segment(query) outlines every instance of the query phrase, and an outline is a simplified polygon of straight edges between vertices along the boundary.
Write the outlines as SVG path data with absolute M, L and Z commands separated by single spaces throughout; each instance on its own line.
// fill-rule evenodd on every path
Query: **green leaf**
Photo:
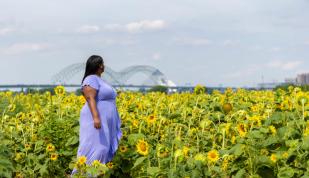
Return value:
M 309 149 L 309 136 L 306 136 L 303 140 L 302 149 L 303 147 L 303 149 L 308 151 Z
M 151 175 L 154 175 L 160 172 L 160 168 L 158 167 L 148 167 L 147 169 L 147 173 Z
M 46 175 L 48 173 L 47 166 L 45 163 L 43 166 L 42 164 L 42 168 L 41 166 L 39 173 L 40 171 L 40 175 L 44 177 L 44 175 Z
M 294 170 L 292 168 L 288 167 L 282 167 L 284 168 L 280 168 L 278 172 L 278 178 L 290 178 L 294 176 Z
M 132 168 L 133 169 L 140 165 L 147 157 L 141 157 L 137 159 L 134 164 Z
M 250 134 L 253 138 L 260 139 L 264 138 L 264 136 L 260 131 L 256 130 L 252 131 L 251 130 Z
M 141 134 L 132 134 L 128 135 L 128 143 L 131 145 L 135 145 L 138 140 L 141 139 L 145 138 L 145 135 Z
M 245 169 L 242 169 L 238 171 L 234 178 L 244 178 L 246 172 Z
M 236 144 L 235 146 L 231 148 L 228 152 L 230 154 L 235 154 L 233 155 L 238 156 L 242 155 L 243 151 L 242 146 L 242 144 Z
M 65 146 L 69 146 L 74 145 L 79 142 L 79 138 L 76 136 L 72 136 L 74 137 L 69 138 Z

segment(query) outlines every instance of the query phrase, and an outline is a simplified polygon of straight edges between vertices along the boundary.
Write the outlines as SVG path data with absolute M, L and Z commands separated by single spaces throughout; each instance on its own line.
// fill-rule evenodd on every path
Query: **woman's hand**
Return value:
M 94 126 L 96 129 L 100 129 L 101 127 L 101 122 L 99 117 L 95 117 L 94 120 Z

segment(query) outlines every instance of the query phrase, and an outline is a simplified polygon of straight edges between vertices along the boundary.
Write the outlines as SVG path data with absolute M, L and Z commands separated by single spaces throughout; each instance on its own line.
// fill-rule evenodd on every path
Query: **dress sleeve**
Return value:
M 85 86 L 89 86 L 97 90 L 99 89 L 99 84 L 96 77 L 94 76 L 87 76 L 84 80 L 81 87 L 83 88 Z

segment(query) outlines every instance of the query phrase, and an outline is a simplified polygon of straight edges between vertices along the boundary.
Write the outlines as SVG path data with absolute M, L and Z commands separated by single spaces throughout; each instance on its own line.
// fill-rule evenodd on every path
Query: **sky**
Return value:
M 49 84 L 53 75 L 70 65 L 76 63 L 85 63 L 88 57 L 93 54 L 102 55 L 105 65 L 116 71 L 120 71 L 130 66 L 137 65 L 150 65 L 160 70 L 166 77 L 177 85 L 191 85 L 201 84 L 207 86 L 253 87 L 262 82 L 282 82 L 286 78 L 292 78 L 301 73 L 309 72 L 309 10 L 309 0 L 146 0 L 17 0 L 0 0 L 0 84 Z M 70 83 L 80 84 L 79 78 L 82 74 L 78 74 Z

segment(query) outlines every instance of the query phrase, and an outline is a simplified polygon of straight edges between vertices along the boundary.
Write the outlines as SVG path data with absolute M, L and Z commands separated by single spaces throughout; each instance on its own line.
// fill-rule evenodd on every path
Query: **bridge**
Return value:
M 176 87 L 175 83 L 170 80 L 168 80 L 166 76 L 159 70 L 154 67 L 146 65 L 134 65 L 136 66 L 131 66 L 124 69 L 119 72 L 114 71 L 110 67 L 106 66 L 105 67 L 104 72 L 101 78 L 105 80 L 110 84 L 114 86 L 115 85 L 129 85 L 128 80 L 133 76 L 140 73 L 145 75 L 148 77 L 140 84 L 143 85 L 161 85 L 169 87 Z M 69 83 L 72 78 L 76 75 L 82 75 L 82 71 L 83 73 L 86 67 L 84 63 L 75 63 L 64 68 L 59 72 L 52 77 L 52 84 L 65 84 Z
M 131 66 L 124 69 L 119 72 L 114 71 L 109 67 L 105 65 L 105 70 L 101 78 L 105 80 L 110 84 L 117 89 L 129 88 L 134 89 L 139 89 L 143 90 L 148 89 L 154 86 L 159 85 L 167 87 L 171 91 L 193 91 L 195 86 L 176 86 L 176 84 L 170 80 L 159 70 L 154 67 L 145 65 L 137 65 L 135 66 Z M 77 75 L 81 76 L 82 79 L 82 74 L 85 69 L 85 63 L 75 63 L 64 68 L 54 75 L 52 76 L 51 81 L 52 84 L 28 84 L 6 85 L 0 85 L 0 89 L 21 89 L 21 90 L 29 88 L 53 88 L 59 85 L 61 85 L 67 88 L 79 88 L 81 84 L 68 84 L 73 77 Z M 129 84 L 128 81 L 133 75 L 139 74 L 140 73 L 144 74 L 148 77 L 141 84 L 135 85 Z M 227 88 L 223 87 L 206 87 L 209 89 L 208 92 L 214 90 L 224 91 Z M 250 90 L 254 90 L 257 88 L 245 88 Z

